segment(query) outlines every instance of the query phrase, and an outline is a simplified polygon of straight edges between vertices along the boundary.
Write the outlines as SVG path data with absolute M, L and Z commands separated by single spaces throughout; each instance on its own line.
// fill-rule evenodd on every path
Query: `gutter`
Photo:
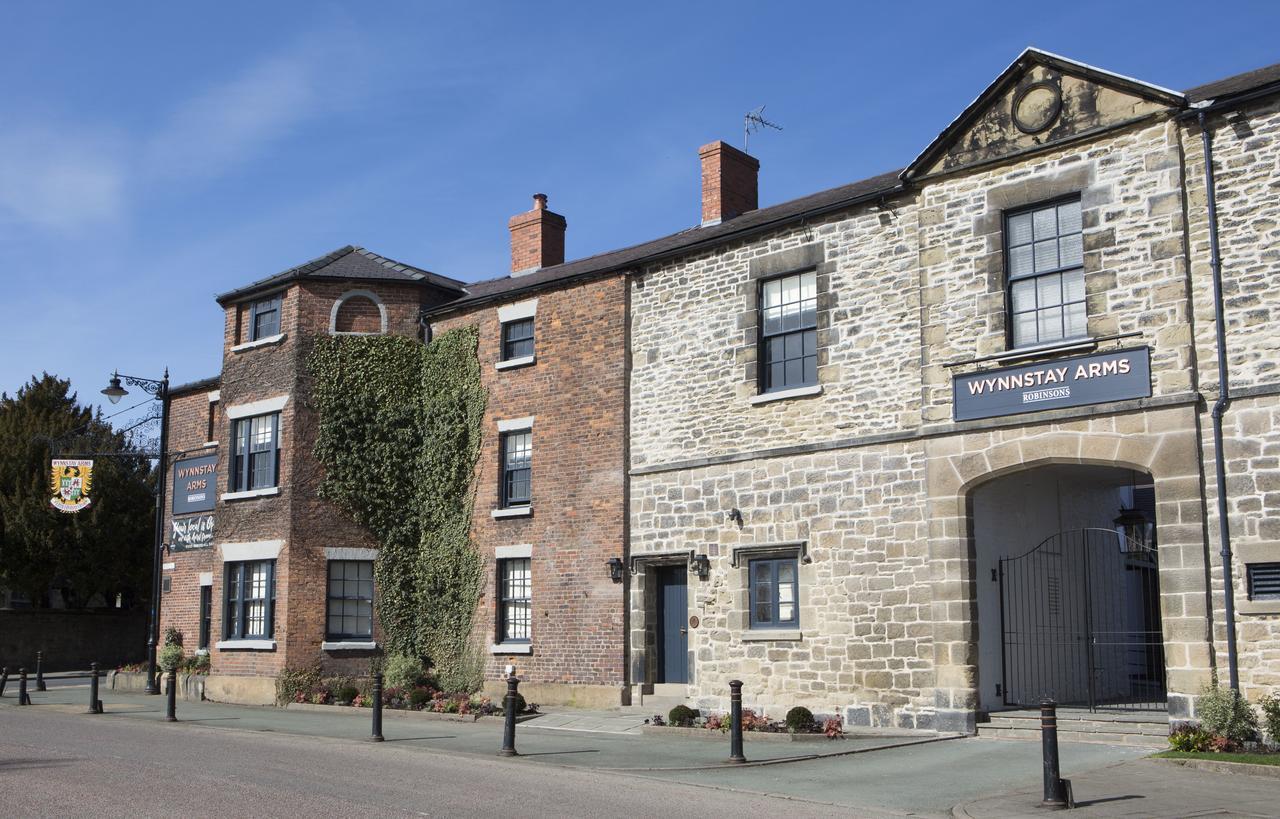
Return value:
M 1223 442 L 1223 417 L 1231 402 L 1227 365 L 1226 342 L 1215 182 L 1212 152 L 1212 138 L 1206 122 L 1209 105 L 1197 111 L 1197 119 L 1201 133 L 1205 166 L 1205 178 L 1215 318 L 1215 332 L 1219 393 L 1211 412 L 1215 457 L 1216 498 L 1224 589 L 1224 612 L 1226 633 L 1229 686 L 1234 691 L 1239 691 L 1234 591 Z

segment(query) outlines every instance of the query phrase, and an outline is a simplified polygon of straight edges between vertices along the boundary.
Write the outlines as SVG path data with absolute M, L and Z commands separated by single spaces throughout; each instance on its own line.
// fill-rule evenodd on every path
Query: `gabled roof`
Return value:
M 347 245 L 318 258 L 253 283 L 217 296 L 218 304 L 225 304 L 290 282 L 305 279 L 372 280 L 418 283 L 461 294 L 462 282 L 386 258 L 361 247 Z
M 699 250 L 706 246 L 723 243 L 742 235 L 756 232 L 894 194 L 902 189 L 897 170 L 769 207 L 748 212 L 732 219 L 712 226 L 694 227 L 645 243 L 541 269 L 529 274 L 489 279 L 465 286 L 466 295 L 460 299 L 432 308 L 429 314 L 441 314 L 534 290 L 553 283 L 565 282 L 597 274 L 629 270 L 644 264 Z
M 1115 73 L 1029 46 L 913 160 L 902 173 L 902 178 L 907 181 L 918 175 L 921 170 L 929 168 L 955 138 L 964 132 L 1033 65 L 1041 65 L 1061 72 L 1075 75 L 1170 107 L 1181 108 L 1186 105 L 1186 98 L 1181 93 Z

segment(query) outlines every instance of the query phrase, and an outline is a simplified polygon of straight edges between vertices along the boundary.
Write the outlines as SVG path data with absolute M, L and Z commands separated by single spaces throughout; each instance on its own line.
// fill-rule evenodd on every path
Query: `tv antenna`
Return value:
M 782 126 L 768 120 L 762 115 L 766 106 L 763 105 L 744 114 L 744 151 L 748 150 L 749 146 L 749 137 L 752 133 L 756 133 L 763 127 L 769 128 L 780 131 L 783 130 Z

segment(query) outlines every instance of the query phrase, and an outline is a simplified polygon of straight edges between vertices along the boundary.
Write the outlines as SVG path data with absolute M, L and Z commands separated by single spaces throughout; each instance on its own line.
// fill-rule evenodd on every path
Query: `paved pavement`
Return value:
M 765 766 L 726 766 L 727 743 L 635 734 L 627 714 L 559 712 L 520 724 L 517 734 L 518 760 L 496 761 L 494 755 L 501 742 L 501 721 L 451 722 L 387 711 L 382 745 L 356 742 L 369 734 L 369 712 L 345 709 L 319 712 L 178 701 L 179 723 L 163 723 L 164 698 L 102 691 L 108 713 L 100 717 L 85 716 L 86 689 L 63 688 L 33 694 L 36 706 L 19 710 L 11 689 L 0 705 L 0 814 L 12 815 L 4 796 L 11 773 L 43 758 L 45 736 L 37 726 L 48 724 L 50 747 L 74 756 L 77 731 L 91 732 L 127 758 L 130 741 L 168 744 L 171 737 L 187 736 L 205 747 L 213 734 L 251 759 L 282 742 L 315 756 L 318 769 L 325 770 L 327 754 L 345 755 L 345 748 L 360 748 L 359 757 L 375 767 L 378 788 L 394 788 L 384 781 L 380 754 L 397 749 L 386 775 L 414 763 L 402 761 L 401 753 L 421 754 L 423 767 L 462 784 L 480 776 L 515 782 L 577 783 L 607 796 L 607 807 L 580 801 L 517 803 L 524 815 L 576 815 L 574 805 L 588 811 L 580 815 L 611 815 L 612 808 L 635 815 L 688 815 L 662 799 L 650 802 L 642 795 L 660 792 L 701 793 L 682 804 L 718 814 L 740 807 L 749 816 L 761 811 L 823 815 L 831 804 L 859 816 L 906 815 L 949 816 L 997 816 L 1036 816 L 1041 769 L 1037 743 L 970 738 L 892 748 L 886 739 L 859 738 L 836 743 L 747 743 L 747 757 Z M 1202 772 L 1142 759 L 1146 751 L 1128 747 L 1062 743 L 1063 774 L 1074 781 L 1080 816 L 1280 815 L 1280 791 L 1275 780 Z M 280 783 L 250 767 L 236 777 L 251 794 Z M 406 804 L 422 807 L 406 795 L 388 791 L 379 807 Z M 30 741 L 14 744 L 14 720 L 26 726 Z M 618 792 L 632 795 L 614 803 L 615 777 L 630 784 Z M 484 815 L 486 805 L 473 804 L 460 815 Z M 855 754 L 812 758 L 833 748 Z M 356 805 L 336 795 L 337 805 L 347 810 Z M 113 771 L 93 769 L 92 776 L 111 778 Z M 243 814 L 251 803 L 226 809 Z M 614 732 L 581 730 L 585 726 L 603 727 Z M 302 793 L 296 805 L 310 804 Z M 793 801 L 774 805 L 775 797 Z

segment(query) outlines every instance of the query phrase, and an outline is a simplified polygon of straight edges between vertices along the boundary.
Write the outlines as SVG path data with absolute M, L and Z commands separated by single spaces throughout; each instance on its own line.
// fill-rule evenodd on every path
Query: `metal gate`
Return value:
M 999 560 L 1002 643 L 1002 687 L 1004 703 L 1009 706 L 1035 706 L 1043 697 L 1052 697 L 1061 705 L 1086 707 L 1090 709 L 1163 710 L 1166 706 L 1165 663 L 1159 603 L 1157 550 L 1109 529 L 1083 529 L 1056 533 L 1025 554 Z

